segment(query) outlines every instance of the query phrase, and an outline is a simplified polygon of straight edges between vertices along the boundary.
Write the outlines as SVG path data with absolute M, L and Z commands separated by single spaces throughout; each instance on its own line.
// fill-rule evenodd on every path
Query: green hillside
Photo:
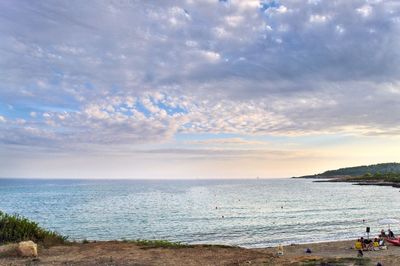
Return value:
M 383 163 L 379 164 L 361 166 L 342 168 L 335 170 L 329 170 L 318 174 L 298 177 L 301 178 L 327 178 L 339 176 L 350 176 L 355 177 L 362 176 L 368 174 L 374 175 L 378 174 L 391 174 L 395 173 L 400 174 L 400 163 Z

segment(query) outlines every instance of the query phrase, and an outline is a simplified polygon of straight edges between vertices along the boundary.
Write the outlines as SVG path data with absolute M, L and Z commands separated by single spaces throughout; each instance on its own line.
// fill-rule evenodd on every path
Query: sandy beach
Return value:
M 108 242 L 75 243 L 39 249 L 39 257 L 35 259 L 12 256 L 4 256 L 0 258 L 0 265 L 376 265 L 379 261 L 383 266 L 400 265 L 400 247 L 389 246 L 388 250 L 372 251 L 365 252 L 362 259 L 357 259 L 357 254 L 353 247 L 354 241 L 342 241 L 284 246 L 284 256 L 276 256 L 276 248 L 244 249 L 246 248 L 199 245 L 190 246 L 182 248 L 150 248 L 127 242 L 107 241 Z M 304 253 L 306 248 L 310 248 L 313 252 L 309 254 Z

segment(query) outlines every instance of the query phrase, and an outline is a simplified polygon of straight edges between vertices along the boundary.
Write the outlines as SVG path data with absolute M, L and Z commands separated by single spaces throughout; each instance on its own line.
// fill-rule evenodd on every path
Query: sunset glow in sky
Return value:
M 26 1 L 2 0 L 0 4 L 0 177 L 89 178 L 230 178 L 281 177 L 315 173 L 340 167 L 400 161 L 400 2 L 393 0 L 183 0 L 144 1 L 136 0 L 82 1 Z

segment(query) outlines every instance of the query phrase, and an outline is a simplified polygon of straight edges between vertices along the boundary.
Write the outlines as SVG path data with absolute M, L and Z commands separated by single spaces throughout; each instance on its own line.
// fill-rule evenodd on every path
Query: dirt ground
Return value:
M 29 258 L 23 258 L 11 255 L 0 255 L 0 265 L 110 265 L 229 265 L 375 265 L 379 262 L 385 266 L 400 266 L 400 247 L 389 246 L 388 250 L 364 252 L 363 260 L 357 259 L 357 252 L 352 248 L 354 241 L 329 242 L 288 246 L 284 247 L 284 256 L 276 256 L 276 248 L 248 249 L 234 247 L 204 246 L 199 245 L 180 248 L 150 248 L 139 246 L 133 243 L 110 241 L 108 242 L 78 243 L 39 249 L 39 257 L 35 259 Z M 305 254 L 305 248 L 311 248 L 312 254 Z

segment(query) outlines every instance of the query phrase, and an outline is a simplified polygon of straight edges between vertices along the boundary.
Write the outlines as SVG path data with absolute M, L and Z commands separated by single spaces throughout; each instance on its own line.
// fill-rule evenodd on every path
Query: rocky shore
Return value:
M 389 186 L 397 188 L 400 188 L 400 183 L 395 182 L 391 182 L 379 180 L 366 180 L 354 179 L 353 177 L 343 176 L 339 176 L 331 178 L 320 180 L 315 180 L 312 182 L 343 182 L 352 183 L 356 185 L 365 185 L 384 186 Z

